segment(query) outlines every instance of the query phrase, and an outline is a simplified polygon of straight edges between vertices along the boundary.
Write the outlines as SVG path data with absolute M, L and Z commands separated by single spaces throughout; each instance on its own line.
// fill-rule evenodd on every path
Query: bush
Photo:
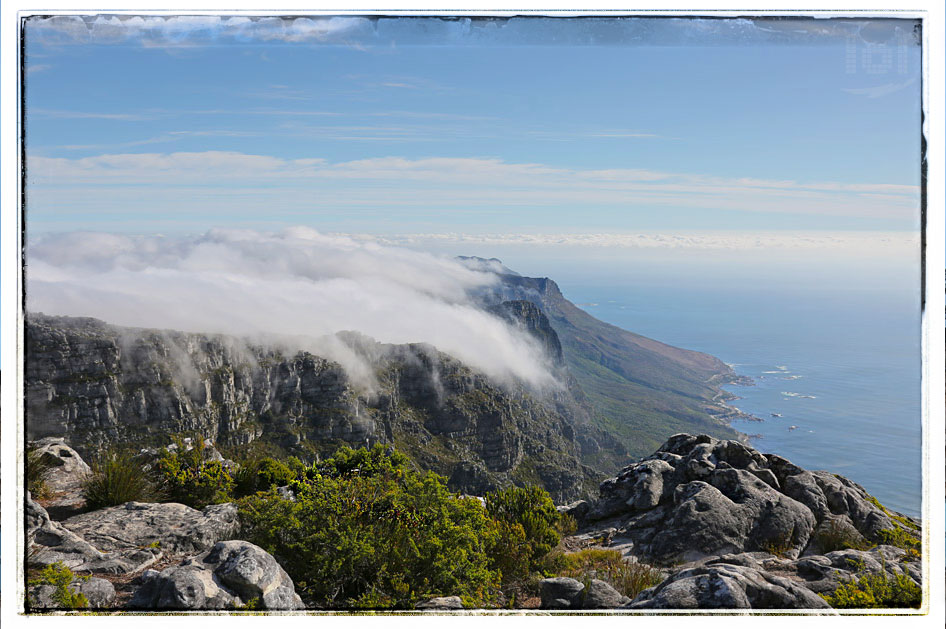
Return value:
M 32 586 L 43 585 L 53 585 L 56 589 L 52 596 L 53 600 L 57 602 L 62 609 L 74 609 L 87 608 L 89 603 L 86 597 L 81 593 L 73 593 L 68 586 L 78 577 L 60 561 L 45 567 L 37 578 L 29 581 L 28 585 Z
M 199 509 L 211 504 L 226 502 L 230 500 L 234 485 L 233 478 L 221 462 L 208 460 L 202 438 L 195 438 L 193 447 L 186 449 L 185 443 L 179 439 L 175 440 L 177 447 L 173 449 L 167 448 L 163 449 L 154 467 L 163 491 L 168 500 L 184 504 Z
M 550 496 L 544 489 L 535 486 L 525 488 L 513 487 L 486 494 L 486 505 L 489 515 L 500 523 L 504 534 L 509 539 L 502 544 L 501 554 L 511 553 L 517 557 L 521 555 L 525 560 L 526 571 L 540 570 L 543 566 L 542 561 L 560 541 L 559 529 L 561 518 Z M 496 557 L 499 561 L 505 563 L 504 557 Z
M 598 549 L 587 549 L 576 552 L 564 554 L 561 559 L 562 567 L 559 572 L 560 576 L 565 576 L 588 582 L 592 579 L 598 579 L 608 582 L 620 593 L 631 598 L 636 597 L 641 591 L 659 584 L 663 579 L 660 571 L 646 564 L 626 562 L 618 550 Z
M 145 502 L 153 502 L 161 499 L 161 493 L 149 479 L 145 473 L 141 464 L 129 454 L 115 451 L 111 451 L 92 461 L 92 473 L 84 480 L 82 493 L 89 508 L 96 509 L 123 504 L 130 501 Z
M 242 497 L 261 491 L 265 491 L 274 486 L 278 487 L 288 485 L 291 481 L 300 479 L 305 471 L 305 467 L 297 457 L 290 457 L 285 463 L 271 458 L 267 457 L 244 462 L 233 477 L 235 496 Z
M 32 448 L 26 451 L 26 460 L 25 464 L 26 470 L 27 489 L 31 494 L 34 499 L 41 499 L 49 497 L 50 491 L 46 481 L 52 468 L 47 459 L 36 448 Z
M 448 491 L 443 476 L 411 470 L 404 455 L 377 445 L 372 450 L 343 448 L 331 459 L 305 469 L 302 479 L 289 483 L 296 499 L 284 500 L 272 491 L 240 499 L 240 514 L 244 537 L 276 556 L 310 606 L 325 608 L 411 608 L 423 598 L 442 595 L 459 595 L 470 604 L 485 605 L 497 595 L 498 573 L 490 567 L 489 549 L 495 546 L 498 530 L 476 499 L 460 498 Z
M 883 529 L 878 532 L 878 536 L 883 544 L 895 546 L 907 550 L 919 550 L 921 547 L 921 540 L 906 530 L 901 528 L 894 528 L 892 529 Z
M 878 574 L 863 575 L 856 579 L 844 583 L 831 594 L 822 594 L 822 596 L 832 607 L 840 609 L 849 608 L 918 608 L 922 601 L 922 589 L 905 574 L 896 575 L 893 579 L 889 578 L 886 573 Z
M 871 543 L 858 534 L 843 526 L 839 520 L 832 520 L 817 536 L 817 541 L 823 553 L 846 549 L 867 550 L 873 547 Z

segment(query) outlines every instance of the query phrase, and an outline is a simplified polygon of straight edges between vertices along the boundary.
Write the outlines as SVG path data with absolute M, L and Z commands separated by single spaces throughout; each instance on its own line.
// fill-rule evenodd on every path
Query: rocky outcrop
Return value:
M 123 574 L 136 572 L 149 566 L 162 557 L 162 552 L 159 548 L 139 547 L 133 545 L 110 549 L 110 552 L 104 552 L 62 524 L 51 520 L 44 508 L 34 501 L 27 491 L 25 510 L 27 541 L 27 565 L 32 568 L 42 568 L 58 562 L 76 572 L 107 574 Z
M 34 451 L 41 464 L 48 468 L 44 480 L 49 496 L 44 506 L 53 519 L 63 519 L 80 512 L 85 508 L 85 501 L 82 495 L 83 482 L 92 471 L 88 465 L 74 449 L 67 445 L 63 437 L 48 437 L 27 444 L 28 449 Z
M 743 443 L 698 435 L 679 434 L 671 437 L 653 455 L 625 468 L 618 476 L 602 482 L 598 500 L 579 501 L 558 509 L 578 519 L 580 530 L 574 541 L 599 545 L 621 551 L 628 561 L 641 561 L 663 567 L 664 581 L 619 606 L 630 609 L 829 609 L 822 595 L 834 592 L 841 585 L 867 575 L 884 575 L 889 579 L 906 578 L 918 587 L 922 582 L 920 554 L 884 543 L 889 539 L 901 539 L 901 545 L 920 544 L 919 522 L 884 508 L 859 485 L 841 476 L 819 471 L 809 472 L 774 454 L 763 454 Z M 563 605 L 553 601 L 550 589 L 548 605 Z
M 775 455 L 763 454 L 737 441 L 718 440 L 708 436 L 680 434 L 672 437 L 651 456 L 625 468 L 618 476 L 601 483 L 599 499 L 586 506 L 583 516 L 578 512 L 579 504 L 569 509 L 590 529 L 608 529 L 613 545 L 626 553 L 655 564 L 690 562 L 717 555 L 761 551 L 796 559 L 800 554 L 820 551 L 821 536 L 816 534 L 825 523 L 850 527 L 857 536 L 878 544 L 885 540 L 882 531 L 900 528 L 908 535 L 917 535 L 918 523 L 883 509 L 861 486 L 847 479 L 824 472 L 808 472 Z
M 90 578 L 76 578 L 66 586 L 71 593 L 83 595 L 87 604 L 85 609 L 105 609 L 111 607 L 116 597 L 115 587 L 106 579 L 92 577 Z M 27 600 L 31 610 L 46 611 L 65 609 L 61 601 L 56 598 L 57 589 L 54 585 L 43 584 L 28 587 Z
M 151 571 L 142 577 L 142 584 L 127 606 L 132 609 L 190 610 L 210 610 L 233 609 L 247 606 L 267 610 L 292 610 L 304 608 L 301 599 L 295 592 L 292 580 L 271 556 L 259 547 L 245 541 L 234 540 L 217 543 L 208 551 L 185 560 L 179 565 L 168 568 L 160 572 Z
M 82 455 L 118 442 L 163 447 L 169 434 L 191 431 L 222 445 L 238 446 L 260 439 L 307 460 L 330 454 L 341 445 L 362 446 L 381 442 L 394 444 L 425 467 L 453 479 L 452 489 L 478 494 L 516 482 L 542 483 L 559 502 L 587 495 L 603 474 L 580 463 L 582 455 L 608 445 L 607 437 L 595 429 L 577 431 L 567 402 L 514 385 L 502 386 L 427 344 L 384 345 L 356 333 L 339 333 L 337 340 L 372 365 L 376 385 L 371 391 L 353 382 L 339 364 L 311 354 L 252 344 L 227 336 L 122 328 L 92 319 L 28 315 L 26 325 L 26 427 L 30 439 L 62 435 Z M 523 326 L 544 334 L 548 346 L 554 350 L 555 333 L 532 304 L 524 303 L 505 312 L 508 317 L 524 316 Z
M 809 555 L 796 559 L 781 558 L 762 552 L 734 554 L 711 558 L 679 570 L 659 585 L 644 591 L 624 607 L 632 609 L 703 609 L 726 608 L 759 609 L 825 609 L 830 607 L 819 594 L 830 594 L 843 584 L 868 575 L 884 575 L 892 581 L 899 575 L 905 575 L 918 585 L 922 582 L 920 558 L 896 547 L 881 545 L 866 551 L 850 549 L 830 552 L 824 555 Z
M 85 540 L 100 550 L 107 551 L 140 548 L 152 548 L 175 554 L 196 552 L 208 549 L 220 540 L 228 539 L 235 535 L 239 527 L 236 504 L 230 503 L 211 505 L 200 510 L 176 503 L 146 503 L 131 502 L 70 518 L 61 523 L 64 528 Z
M 808 589 L 786 578 L 744 566 L 720 563 L 679 571 L 656 587 L 642 593 L 625 607 L 632 609 L 826 609 L 830 607 L 826 601 Z

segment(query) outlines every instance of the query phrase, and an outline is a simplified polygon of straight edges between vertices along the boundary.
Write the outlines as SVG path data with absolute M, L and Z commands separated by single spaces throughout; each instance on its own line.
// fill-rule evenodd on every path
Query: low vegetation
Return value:
M 342 448 L 333 458 L 305 469 L 302 479 L 289 483 L 295 499 L 285 499 L 271 489 L 240 500 L 241 521 L 245 525 L 244 536 L 274 555 L 292 577 L 299 592 L 309 605 L 320 608 L 410 608 L 425 597 L 459 594 L 468 605 L 489 605 L 499 594 L 500 576 L 495 560 L 501 529 L 477 499 L 460 497 L 448 491 L 443 476 L 412 470 L 405 456 L 379 445 L 370 450 Z
M 591 548 L 562 555 L 561 561 L 562 567 L 559 571 L 559 575 L 577 579 L 587 584 L 592 579 L 599 579 L 607 582 L 619 592 L 632 599 L 645 589 L 656 586 L 663 580 L 661 572 L 652 566 L 642 563 L 626 561 L 618 550 Z
M 84 594 L 71 591 L 68 586 L 76 579 L 88 579 L 88 577 L 78 577 L 60 561 L 45 567 L 37 577 L 28 581 L 28 586 L 51 585 L 56 589 L 51 596 L 58 608 L 71 610 L 87 608 L 90 604 Z
M 130 501 L 145 502 L 153 502 L 161 500 L 164 496 L 156 485 L 142 469 L 142 463 L 129 453 L 118 451 L 109 451 L 91 462 L 91 473 L 83 482 L 83 495 L 89 508 L 96 509 L 123 504 Z
M 181 503 L 199 509 L 211 504 L 226 502 L 231 499 L 234 486 L 234 481 L 228 469 L 219 461 L 211 460 L 202 438 L 193 439 L 190 448 L 182 438 L 176 438 L 175 442 L 176 448 L 164 448 L 154 466 L 158 481 L 168 500 Z
M 48 498 L 50 493 L 47 481 L 49 474 L 51 470 L 51 466 L 41 452 L 35 448 L 31 448 L 26 451 L 26 479 L 27 489 L 34 498 L 41 499 Z
M 826 553 L 839 550 L 853 549 L 858 550 L 868 550 L 874 546 L 862 536 L 849 527 L 845 527 L 839 520 L 832 520 L 828 525 L 817 534 L 817 541 L 820 547 L 822 553 Z
M 899 574 L 892 578 L 885 573 L 880 574 L 865 574 L 843 584 L 832 593 L 821 596 L 834 608 L 845 609 L 881 608 L 885 609 L 918 608 L 922 601 L 922 589 L 905 574 Z

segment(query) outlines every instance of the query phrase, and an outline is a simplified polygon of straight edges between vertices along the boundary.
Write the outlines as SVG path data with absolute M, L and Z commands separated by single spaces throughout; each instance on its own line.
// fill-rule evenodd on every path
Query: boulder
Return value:
M 172 553 L 191 553 L 206 550 L 219 541 L 234 536 L 239 528 L 236 505 L 232 503 L 212 505 L 200 510 L 176 503 L 147 503 L 129 502 L 121 505 L 75 516 L 64 521 L 62 525 L 103 551 L 139 548 L 155 548 Z
M 575 579 L 564 577 L 545 578 L 540 582 L 541 609 L 577 609 L 581 607 L 582 591 L 586 588 L 583 584 Z
M 168 568 L 159 573 L 150 572 L 140 579 L 141 584 L 127 607 L 134 609 L 218 610 L 239 608 L 253 601 L 264 610 L 287 610 L 302 609 L 303 605 L 290 578 L 273 557 L 257 546 L 242 540 L 219 541 L 208 551 L 185 560 L 179 565 Z
M 587 610 L 602 609 L 611 609 L 620 607 L 631 602 L 631 599 L 621 594 L 606 582 L 598 579 L 592 579 L 585 593 L 582 607 Z
M 51 518 L 61 520 L 85 510 L 85 500 L 82 495 L 83 483 L 91 472 L 91 468 L 74 449 L 67 445 L 63 437 L 48 437 L 28 444 L 28 448 L 35 450 L 40 457 L 41 462 L 50 467 L 44 480 L 50 492 L 50 498 L 45 501 L 45 507 Z
M 720 563 L 679 571 L 657 586 L 641 592 L 626 608 L 631 609 L 825 609 L 830 607 L 826 601 L 808 589 L 786 578 L 745 566 Z
M 460 596 L 448 596 L 446 597 L 440 597 L 432 598 L 426 601 L 417 604 L 414 609 L 425 610 L 461 610 L 464 608 Z

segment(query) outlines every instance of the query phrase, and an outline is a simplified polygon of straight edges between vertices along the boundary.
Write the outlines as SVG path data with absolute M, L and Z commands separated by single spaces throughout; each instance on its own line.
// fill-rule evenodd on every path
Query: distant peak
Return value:
M 497 258 L 484 258 L 476 256 L 456 256 L 456 260 L 468 268 L 472 270 L 484 272 L 490 272 L 502 275 L 510 275 L 519 276 L 520 274 L 508 268 Z

